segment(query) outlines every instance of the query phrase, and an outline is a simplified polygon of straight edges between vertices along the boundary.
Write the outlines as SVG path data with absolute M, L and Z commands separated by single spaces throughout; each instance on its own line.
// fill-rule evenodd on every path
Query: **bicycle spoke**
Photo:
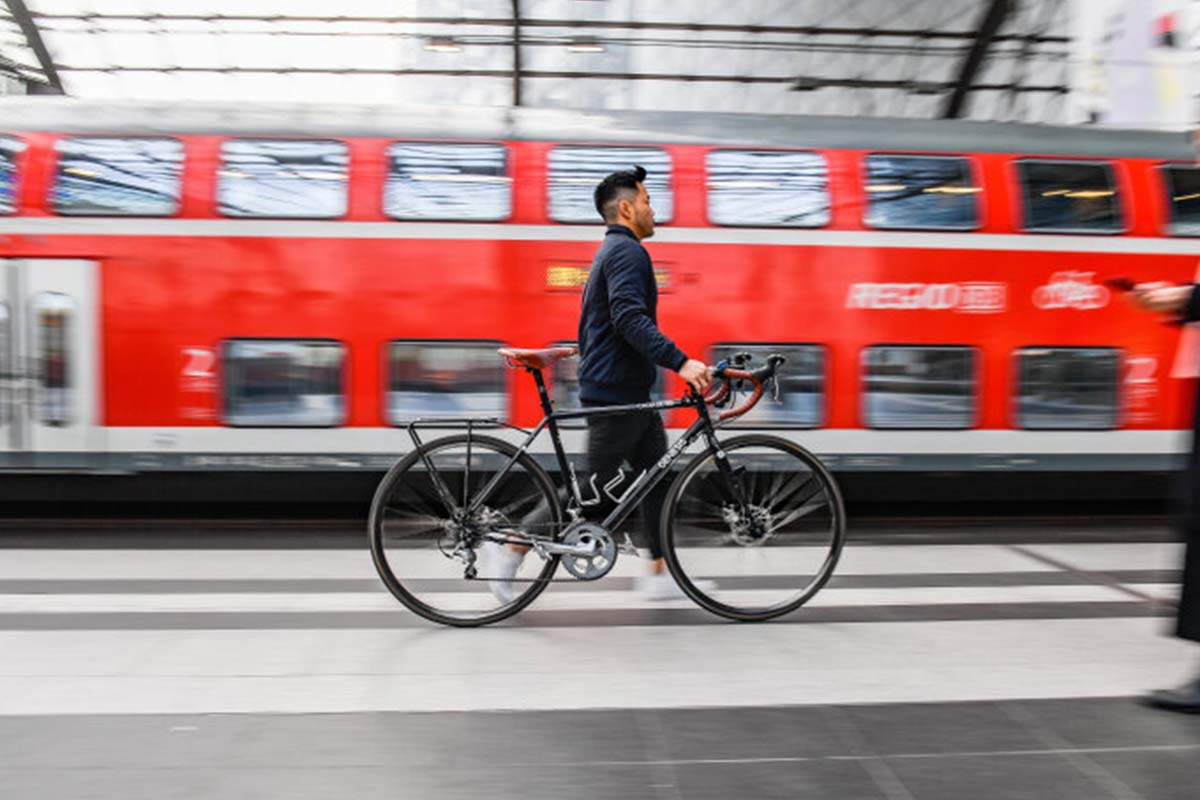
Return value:
M 822 495 L 821 499 L 814 502 L 815 496 L 803 505 L 792 510 L 785 516 L 773 524 L 770 530 L 773 532 L 783 527 L 800 518 L 805 517 L 817 509 L 828 506 L 828 500 Z
M 810 476 L 802 481 L 799 480 L 799 476 L 794 476 L 784 488 L 788 488 L 787 494 L 768 497 L 763 504 L 767 509 L 773 511 L 777 508 L 795 502 L 802 491 L 813 482 L 813 477 Z M 820 491 L 820 487 L 816 486 L 817 491 Z

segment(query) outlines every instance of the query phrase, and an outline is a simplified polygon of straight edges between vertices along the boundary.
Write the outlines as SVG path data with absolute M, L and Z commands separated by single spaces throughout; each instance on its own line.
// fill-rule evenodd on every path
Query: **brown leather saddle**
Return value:
M 501 348 L 497 352 L 506 359 L 510 366 L 541 370 L 549 367 L 559 360 L 571 357 L 577 354 L 579 348 L 571 346 L 561 346 L 542 349 Z

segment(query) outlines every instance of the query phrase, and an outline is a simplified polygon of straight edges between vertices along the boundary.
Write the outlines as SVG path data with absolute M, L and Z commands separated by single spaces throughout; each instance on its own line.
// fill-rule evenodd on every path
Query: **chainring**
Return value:
M 607 574 L 615 564 L 617 556 L 617 546 L 611 534 L 600 525 L 588 522 L 582 522 L 571 527 L 564 533 L 561 543 L 570 546 L 588 546 L 594 549 L 590 556 L 562 555 L 560 562 L 566 570 L 580 580 L 595 580 Z

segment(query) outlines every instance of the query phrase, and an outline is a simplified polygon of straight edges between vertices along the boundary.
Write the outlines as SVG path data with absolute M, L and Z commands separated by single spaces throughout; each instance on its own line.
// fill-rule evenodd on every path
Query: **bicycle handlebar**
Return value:
M 761 398 L 764 392 L 764 383 L 775 377 L 779 366 L 787 360 L 782 356 L 775 353 L 767 357 L 767 363 L 754 370 L 746 370 L 728 366 L 727 362 L 721 361 L 713 371 L 713 378 L 722 382 L 718 390 L 703 397 L 704 402 L 711 405 L 722 401 L 731 393 L 731 381 L 736 380 L 747 380 L 753 384 L 754 390 L 744 402 L 719 414 L 718 421 L 723 421 L 743 415 L 752 409 Z

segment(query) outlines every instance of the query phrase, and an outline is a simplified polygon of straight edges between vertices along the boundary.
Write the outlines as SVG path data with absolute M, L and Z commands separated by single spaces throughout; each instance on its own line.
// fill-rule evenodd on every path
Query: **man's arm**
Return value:
M 1200 321 L 1200 285 L 1175 285 L 1165 282 L 1139 283 L 1130 294 L 1130 298 L 1137 306 L 1149 311 L 1178 314 L 1181 322 L 1189 322 Z
M 605 265 L 610 313 L 614 326 L 620 334 L 633 348 L 658 365 L 678 372 L 689 358 L 673 341 L 660 331 L 650 316 L 642 278 L 643 270 L 650 268 L 646 254 L 632 248 L 622 248 L 614 252 Z

